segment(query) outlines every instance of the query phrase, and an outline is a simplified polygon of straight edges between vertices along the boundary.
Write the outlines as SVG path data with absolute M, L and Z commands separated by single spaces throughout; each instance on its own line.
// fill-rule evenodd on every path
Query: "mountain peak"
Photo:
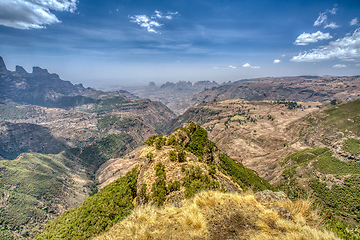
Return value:
M 8 71 L 7 70 L 7 69 L 4 61 L 2 57 L 0 55 L 0 72 Z
M 33 71 L 32 73 L 36 75 L 45 75 L 49 74 L 48 70 L 47 69 L 43 69 L 39 67 L 33 67 Z
M 25 74 L 25 75 L 29 73 L 21 66 L 17 65 L 16 66 L 16 73 L 23 75 Z

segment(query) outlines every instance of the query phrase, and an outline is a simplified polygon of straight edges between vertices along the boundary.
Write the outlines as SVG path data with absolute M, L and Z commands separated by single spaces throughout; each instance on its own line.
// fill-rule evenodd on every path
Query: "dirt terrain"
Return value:
M 231 99 L 213 103 L 200 107 L 195 107 L 190 109 L 183 115 L 176 120 L 172 122 L 172 128 L 176 128 L 181 122 L 186 122 L 190 120 L 194 120 L 201 124 L 209 132 L 209 138 L 216 143 L 219 148 L 230 157 L 241 162 L 244 166 L 254 170 L 262 177 L 271 182 L 271 181 L 277 174 L 273 172 L 277 165 L 278 160 L 296 151 L 306 148 L 306 145 L 297 143 L 301 130 L 304 126 L 298 124 L 300 119 L 313 112 L 318 112 L 325 103 L 315 102 L 302 102 L 292 103 L 295 107 L 291 110 L 286 101 L 281 103 L 274 101 L 249 101 L 241 99 Z

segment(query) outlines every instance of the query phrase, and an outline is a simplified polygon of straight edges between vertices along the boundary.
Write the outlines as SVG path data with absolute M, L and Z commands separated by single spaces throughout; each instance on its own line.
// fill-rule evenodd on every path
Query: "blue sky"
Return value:
M 32 66 L 40 66 L 58 74 L 63 79 L 93 87 L 102 88 L 135 85 L 152 81 L 159 83 L 182 80 L 191 81 L 208 80 L 220 82 L 249 78 L 269 76 L 319 75 L 360 75 L 360 0 L 328 1 L 273 1 L 257 0 L 253 1 L 225 0 L 183 0 L 179 1 L 123 0 L 1 0 L 0 5 L 0 53 L 10 70 L 14 70 L 16 65 L 23 65 L 30 73 Z

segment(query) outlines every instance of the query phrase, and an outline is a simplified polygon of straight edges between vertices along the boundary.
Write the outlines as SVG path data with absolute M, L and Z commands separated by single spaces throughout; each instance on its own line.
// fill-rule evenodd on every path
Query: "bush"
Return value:
M 165 197 L 167 193 L 166 178 L 165 166 L 161 163 L 158 163 L 155 168 L 157 178 L 153 184 L 152 189 L 152 197 L 153 203 L 159 206 L 163 205 L 164 201 L 165 201 Z
M 175 151 L 171 150 L 169 153 L 170 160 L 172 161 L 176 161 L 177 159 L 177 155 Z
M 190 169 L 185 171 L 186 176 L 182 179 L 183 185 L 185 188 L 185 197 L 188 198 L 193 196 L 198 192 L 204 190 L 215 190 L 220 188 L 220 184 L 216 181 L 211 179 L 208 175 L 202 173 L 202 172 L 199 166 L 195 168 L 191 165 Z

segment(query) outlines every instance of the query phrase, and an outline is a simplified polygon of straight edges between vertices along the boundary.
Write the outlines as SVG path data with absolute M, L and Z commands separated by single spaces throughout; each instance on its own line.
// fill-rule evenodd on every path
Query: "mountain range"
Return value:
M 119 238 L 132 235 L 137 239 L 183 238 L 187 232 L 194 239 L 272 239 L 277 236 L 281 239 L 315 239 L 324 236 L 328 239 L 360 239 L 359 219 L 360 129 L 360 77 L 320 77 L 312 76 L 248 79 L 220 84 L 211 81 L 166 83 L 159 87 L 152 83 L 143 88 L 105 92 L 63 81 L 58 76 L 36 66 L 31 74 L 18 65 L 15 72 L 8 70 L 0 57 L 0 196 L 0 239 L 86 239 L 96 236 L 100 239 Z M 174 219 L 175 227 L 165 219 Z M 240 200 L 247 204 L 235 206 Z M 148 225 L 141 219 L 148 219 Z M 161 214 L 167 218 L 158 218 Z

